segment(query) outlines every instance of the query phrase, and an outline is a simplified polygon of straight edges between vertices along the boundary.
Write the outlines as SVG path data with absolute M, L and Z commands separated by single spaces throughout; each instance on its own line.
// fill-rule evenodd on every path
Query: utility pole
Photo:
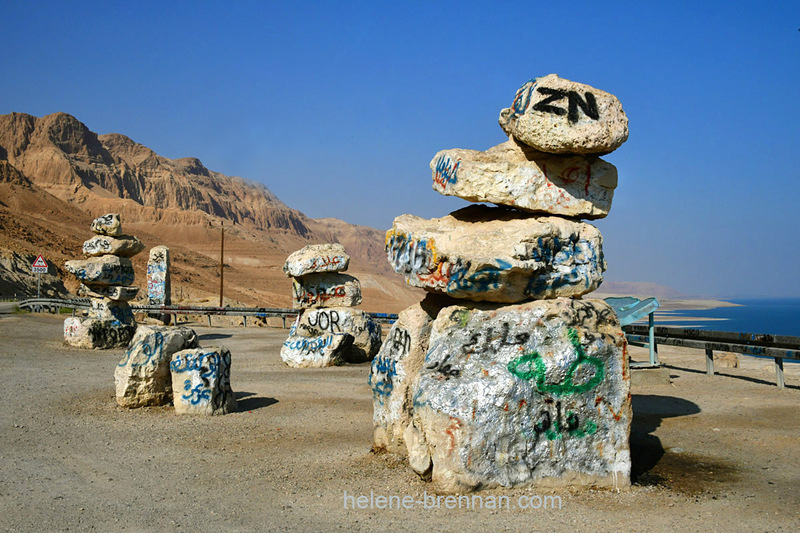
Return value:
M 222 308 L 223 306 L 223 289 L 224 271 L 223 267 L 224 265 L 223 261 L 224 247 L 224 220 L 221 227 L 221 237 L 220 260 L 220 293 L 219 307 Z

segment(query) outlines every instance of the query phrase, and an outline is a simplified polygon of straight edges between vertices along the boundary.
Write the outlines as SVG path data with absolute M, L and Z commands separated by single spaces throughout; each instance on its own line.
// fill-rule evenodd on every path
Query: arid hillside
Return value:
M 92 235 L 88 227 L 92 218 L 111 211 L 121 213 L 125 233 L 136 235 L 148 248 L 163 243 L 171 248 L 173 260 L 173 298 L 216 299 L 219 291 L 219 252 L 221 227 L 225 229 L 225 299 L 249 305 L 290 307 L 291 282 L 280 269 L 290 252 L 312 243 L 340 242 L 352 257 L 349 273 L 361 279 L 364 299 L 363 308 L 369 311 L 396 312 L 421 298 L 422 292 L 405 286 L 401 278 L 391 272 L 383 251 L 384 231 L 350 224 L 337 219 L 312 219 L 282 203 L 266 186 L 238 177 L 232 177 L 207 169 L 197 158 L 168 159 L 118 133 L 98 135 L 70 114 L 57 113 L 40 118 L 19 113 L 0 116 L 0 252 L 26 258 L 42 253 L 51 265 L 51 274 L 62 278 L 68 289 L 75 290 L 76 282 L 63 274 L 63 261 L 81 256 L 81 243 Z M 133 260 L 139 274 L 137 284 L 143 286 L 146 257 L 145 252 Z

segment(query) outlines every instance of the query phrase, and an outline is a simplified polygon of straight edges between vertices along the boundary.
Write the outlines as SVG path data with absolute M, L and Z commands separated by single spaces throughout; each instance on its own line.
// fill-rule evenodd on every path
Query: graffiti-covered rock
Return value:
M 293 279 L 292 289 L 293 293 L 293 308 L 338 307 L 351 307 L 360 305 L 362 299 L 360 282 L 355 277 L 340 273 L 324 273 L 320 274 L 312 274 Z
M 73 274 L 83 283 L 89 285 L 130 285 L 134 282 L 135 274 L 131 260 L 127 258 L 123 258 L 111 255 L 107 255 L 101 257 L 79 260 L 66 261 L 65 266 L 66 270 Z
M 444 307 L 432 325 L 428 350 L 413 389 L 413 423 L 405 432 L 411 466 L 432 467 L 430 474 L 440 490 L 460 492 L 482 487 L 534 484 L 617 487 L 628 485 L 631 465 L 628 441 L 631 417 L 628 370 L 624 336 L 613 310 L 600 300 L 555 299 L 501 307 L 489 312 L 460 306 Z
M 88 256 L 94 256 L 113 255 L 130 258 L 140 253 L 146 247 L 136 237 L 125 235 L 118 237 L 113 237 L 105 235 L 98 235 L 84 242 L 83 247 L 83 253 Z
M 327 333 L 317 336 L 308 337 L 297 334 L 297 320 L 291 330 L 289 336 L 282 346 L 280 352 L 282 360 L 289 366 L 295 368 L 317 368 L 340 365 L 346 363 L 345 356 L 353 342 L 353 336 L 345 333 Z
M 129 301 L 135 298 L 139 292 L 139 287 L 131 286 L 116 286 L 98 285 L 88 286 L 82 283 L 77 292 L 78 296 L 96 298 L 107 298 L 116 301 Z
M 225 346 L 213 346 L 205 348 L 196 348 L 179 351 L 173 354 L 170 366 L 173 392 L 173 400 L 176 414 L 218 415 L 233 412 L 237 409 L 237 403 L 230 384 L 231 354 Z
M 412 397 L 410 391 L 411 384 L 418 375 L 426 353 L 432 324 L 442 306 L 454 301 L 436 295 L 430 294 L 421 302 L 401 311 L 372 363 L 368 382 L 373 394 L 373 449 L 406 454 L 406 448 L 402 434 L 411 422 L 412 412 Z
M 605 268 L 600 231 L 590 224 L 557 217 L 536 216 L 507 208 L 473 205 L 438 219 L 424 219 L 411 215 L 397 217 L 385 240 L 388 259 L 394 270 L 404 276 L 410 285 L 458 298 L 505 303 L 514 303 L 532 299 L 579 296 L 594 290 L 600 285 Z
M 333 307 L 327 308 L 306 309 L 298 316 L 291 333 L 305 337 L 319 337 L 326 334 L 346 334 L 353 337 L 353 341 L 348 350 L 344 353 L 343 358 L 347 363 L 363 363 L 371 360 L 381 347 L 381 326 L 367 313 L 361 310 L 349 307 Z
M 341 272 L 346 271 L 349 265 L 350 257 L 341 244 L 331 243 L 333 244 L 322 244 L 310 245 L 292 253 L 287 259 L 282 269 L 287 277 L 300 277 L 312 273 Z
M 129 325 L 135 325 L 135 321 L 132 310 L 126 301 L 117 301 L 106 298 L 94 298 L 91 302 L 91 307 L 88 313 L 88 317 Z
M 484 152 L 460 149 L 445 150 L 436 154 L 430 164 L 433 174 L 433 189 L 444 195 L 455 196 L 474 202 L 488 202 L 505 205 L 532 212 L 583 218 L 602 218 L 609 213 L 617 180 L 617 170 L 613 165 L 595 157 L 549 155 L 538 153 L 534 156 L 517 142 L 510 140 Z
M 118 237 L 122 235 L 122 228 L 120 216 L 121 215 L 114 213 L 103 215 L 93 220 L 90 227 L 93 232 L 100 235 L 105 235 L 113 237 Z
M 150 249 L 147 267 L 147 283 L 148 301 L 149 305 L 171 305 L 170 252 L 167 246 L 159 245 Z
M 196 332 L 188 327 L 139 326 L 128 346 L 124 356 L 115 369 L 116 401 L 121 407 L 134 408 L 152 405 L 166 405 L 172 402 L 172 389 L 170 367 L 173 354 L 179 351 L 198 347 Z
M 517 92 L 511 107 L 501 110 L 499 122 L 504 131 L 527 145 L 543 152 L 559 154 L 604 154 L 613 151 L 628 139 L 628 120 L 618 99 L 613 95 L 590 86 L 561 78 L 554 73 L 546 76 L 533 79 L 524 84 Z
M 114 320 L 107 320 L 92 318 L 70 317 L 65 320 L 64 327 L 64 339 L 66 344 L 74 347 L 86 349 L 105 349 L 118 348 L 127 346 L 134 334 L 136 329 L 135 324 L 124 324 Z

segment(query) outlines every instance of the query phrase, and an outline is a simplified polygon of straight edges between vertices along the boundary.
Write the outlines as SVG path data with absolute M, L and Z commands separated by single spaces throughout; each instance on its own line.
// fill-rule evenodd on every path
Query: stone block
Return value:
M 116 321 L 91 318 L 71 317 L 65 320 L 64 327 L 64 339 L 67 344 L 74 347 L 86 349 L 106 349 L 126 347 L 135 333 L 136 326 L 121 323 Z
M 91 303 L 91 308 L 88 313 L 88 317 L 127 325 L 135 325 L 136 323 L 133 313 L 129 305 L 126 301 L 117 301 L 106 298 L 100 299 L 94 298 Z
M 100 257 L 81 260 L 73 260 L 65 262 L 65 268 L 82 282 L 88 285 L 130 285 L 134 282 L 135 274 L 132 263 L 130 259 L 108 255 Z
M 79 288 L 77 293 L 79 297 L 106 298 L 116 301 L 129 301 L 134 299 L 138 295 L 139 287 L 131 286 L 90 285 L 87 285 L 82 283 Z
M 353 341 L 349 348 L 343 355 L 343 359 L 349 363 L 361 363 L 371 361 L 381 346 L 381 326 L 367 313 L 361 310 L 350 307 L 334 307 L 330 308 L 307 309 L 302 311 L 292 328 L 291 334 L 306 337 L 319 337 L 326 334 L 346 334 L 353 337 Z
M 296 368 L 317 368 L 340 365 L 345 363 L 345 355 L 353 342 L 353 336 L 343 333 L 326 333 L 318 336 L 308 337 L 296 334 L 297 320 L 291 329 L 289 336 L 282 346 L 280 352 L 281 358 L 288 366 Z
M 179 351 L 173 354 L 170 366 L 173 392 L 173 401 L 176 414 L 218 415 L 233 412 L 237 409 L 237 403 L 230 384 L 231 358 L 230 350 L 223 346 L 214 346 L 205 348 L 196 348 Z
M 342 307 L 350 307 L 357 306 L 362 302 L 360 282 L 355 277 L 340 273 L 324 273 L 320 274 L 311 274 L 298 278 L 294 278 L 292 286 L 293 290 L 293 308 Z
M 148 305 L 171 305 L 171 296 L 170 255 L 169 248 L 165 246 L 161 245 L 151 249 L 149 253 L 149 258 L 147 266 L 147 279 L 148 301 Z
M 119 237 L 113 237 L 105 235 L 97 235 L 83 243 L 83 253 L 88 256 L 117 255 L 115 256 L 130 258 L 140 253 L 146 247 L 136 237 L 124 235 Z
M 120 215 L 118 214 L 112 213 L 110 214 L 106 214 L 93 220 L 90 227 L 93 232 L 100 235 L 105 235 L 113 237 L 117 237 L 122 235 L 122 229 Z
M 317 244 L 307 246 L 291 254 L 287 259 L 283 267 L 284 273 L 289 277 L 300 277 L 312 273 L 341 272 L 346 271 L 349 265 L 350 257 L 341 244 Z

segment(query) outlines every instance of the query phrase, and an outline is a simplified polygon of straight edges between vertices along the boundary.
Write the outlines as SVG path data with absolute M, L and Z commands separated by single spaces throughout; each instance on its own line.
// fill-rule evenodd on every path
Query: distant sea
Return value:
M 699 328 L 708 330 L 727 331 L 751 333 L 796 336 L 800 337 L 800 298 L 787 298 L 785 299 L 758 299 L 724 300 L 739 305 L 732 307 L 723 307 L 706 310 L 679 310 L 662 313 L 656 312 L 655 321 L 657 325 Z M 683 316 L 684 320 L 674 320 Z M 684 319 L 691 316 L 692 320 Z

